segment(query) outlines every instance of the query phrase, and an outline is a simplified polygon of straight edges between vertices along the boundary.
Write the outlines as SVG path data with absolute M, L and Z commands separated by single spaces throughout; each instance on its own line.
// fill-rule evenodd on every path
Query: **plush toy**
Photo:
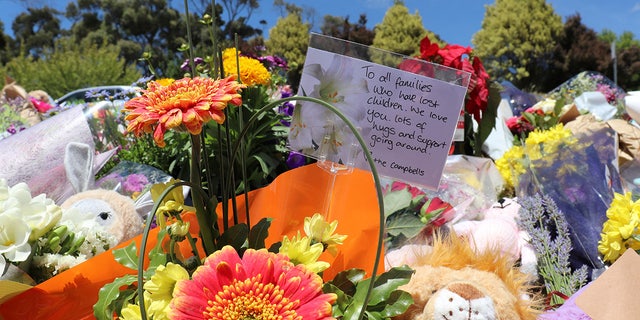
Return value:
M 540 312 L 542 302 L 529 285 L 531 277 L 515 268 L 510 259 L 496 250 L 489 250 L 478 253 L 462 238 L 450 233 L 449 236 L 436 235 L 432 249 L 416 260 L 416 264 L 411 266 L 416 270 L 409 283 L 399 288 L 412 294 L 414 302 L 404 314 L 393 319 L 395 320 L 473 320 L 486 319 L 509 320 L 534 320 Z
M 1 98 L 7 101 L 13 101 L 18 100 L 23 101 L 23 103 L 15 107 L 18 114 L 26 121 L 29 126 L 32 126 L 42 121 L 41 115 L 35 107 L 29 98 L 29 95 L 25 89 L 17 84 L 15 80 L 7 76 L 5 78 L 5 84 L 0 93 Z
M 116 238 L 119 243 L 129 239 L 141 233 L 143 228 L 143 220 L 137 211 L 135 203 L 132 199 L 115 191 L 102 189 L 93 189 L 93 150 L 89 146 L 78 143 L 69 143 L 66 150 L 64 163 L 67 178 L 77 193 L 67 198 L 60 206 L 62 209 L 77 208 L 78 214 L 89 215 L 88 219 L 94 219 L 106 230 Z
M 482 219 L 461 221 L 453 224 L 451 228 L 455 231 L 457 235 L 464 237 L 470 242 L 471 247 L 478 251 L 483 251 L 495 247 L 513 260 L 511 262 L 520 261 L 521 271 L 534 275 L 537 275 L 537 259 L 533 247 L 529 242 L 529 236 L 526 231 L 520 229 L 516 221 L 520 207 L 518 203 L 512 199 L 503 198 L 488 209 L 484 211 Z

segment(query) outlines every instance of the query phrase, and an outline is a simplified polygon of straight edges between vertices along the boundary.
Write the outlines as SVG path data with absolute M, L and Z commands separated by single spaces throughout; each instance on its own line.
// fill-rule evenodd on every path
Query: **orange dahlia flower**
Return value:
M 158 146 L 165 147 L 164 134 L 168 129 L 177 128 L 184 128 L 192 134 L 199 134 L 204 124 L 211 120 L 221 123 L 225 120 L 224 110 L 228 104 L 240 105 L 242 101 L 239 91 L 246 86 L 235 81 L 235 77 L 231 76 L 224 79 L 215 79 L 199 77 L 191 78 L 183 78 L 166 85 L 153 81 L 149 83 L 147 89 L 142 91 L 142 95 L 126 102 L 123 111 L 127 113 L 125 120 L 129 121 L 127 131 L 134 133 L 138 136 L 144 133 L 153 133 L 154 140 Z
M 248 249 L 241 259 L 233 247 L 227 246 L 208 257 L 203 265 L 194 272 L 191 280 L 181 280 L 176 284 L 170 306 L 169 318 L 178 320 L 195 319 L 216 319 L 227 320 L 250 319 L 282 319 L 299 320 L 332 319 L 332 305 L 337 299 L 336 294 L 322 294 L 322 279 L 316 274 L 305 269 L 303 265 L 294 266 L 285 255 L 272 253 L 264 249 L 258 250 Z

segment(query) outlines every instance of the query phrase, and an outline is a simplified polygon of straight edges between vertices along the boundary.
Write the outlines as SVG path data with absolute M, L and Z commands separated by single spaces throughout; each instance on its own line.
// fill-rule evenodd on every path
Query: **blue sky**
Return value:
M 405 0 L 405 4 L 413 14 L 416 10 L 421 16 L 425 27 L 439 35 L 447 42 L 463 45 L 471 45 L 471 39 L 474 33 L 480 29 L 486 5 L 491 5 L 495 1 L 479 0 Z M 640 40 L 640 1 L 630 0 L 546 0 L 563 19 L 570 15 L 580 13 L 583 23 L 597 32 L 605 28 L 612 30 L 617 34 L 627 31 L 633 32 L 636 38 Z M 300 6 L 315 9 L 315 28 L 318 29 L 322 21 L 322 17 L 327 14 L 342 16 L 349 16 L 351 22 L 356 22 L 361 13 L 366 13 L 368 18 L 368 27 L 372 27 L 382 21 L 385 12 L 394 0 L 288 0 Z M 11 34 L 11 24 L 15 16 L 22 12 L 26 12 L 25 1 L 13 0 L 0 0 L 0 19 L 3 23 L 5 33 Z M 263 19 L 268 22 L 265 32 L 274 25 L 280 13 L 272 4 L 273 0 L 260 0 L 261 6 L 253 15 L 251 19 L 252 25 L 259 26 L 258 21 Z M 69 0 L 33 0 L 26 2 L 38 5 L 47 5 L 63 10 Z M 175 8 L 181 8 L 183 0 L 170 0 Z

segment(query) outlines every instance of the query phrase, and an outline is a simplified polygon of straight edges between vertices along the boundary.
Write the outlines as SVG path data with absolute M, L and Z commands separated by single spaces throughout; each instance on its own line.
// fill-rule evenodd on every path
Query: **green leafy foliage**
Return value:
M 489 75 L 496 80 L 507 80 L 512 82 L 519 88 L 529 88 L 533 75 L 548 71 L 549 59 L 554 48 L 556 39 L 562 28 L 562 19 L 545 0 L 534 0 L 525 2 L 517 0 L 496 0 L 494 4 L 487 6 L 480 30 L 474 34 L 472 41 L 475 47 L 475 51 L 482 60 Z
M 389 8 L 385 14 L 383 21 L 375 26 L 375 35 L 373 39 L 372 46 L 376 48 L 409 56 L 417 56 L 420 52 L 419 42 L 427 35 L 433 40 L 439 40 L 438 37 L 424 28 L 421 17 L 417 12 L 414 14 L 409 13 L 408 9 L 402 1 L 395 1 L 394 5 Z M 395 60 L 396 58 L 376 50 L 370 52 L 371 57 L 371 61 L 385 65 L 397 66 L 399 62 Z
M 255 225 L 251 229 L 249 233 L 248 240 L 248 248 L 259 249 L 266 247 L 265 241 L 268 236 L 268 230 L 271 225 L 272 218 L 263 218 Z
M 56 41 L 54 48 L 45 52 L 36 60 L 25 52 L 9 61 L 6 65 L 0 68 L 0 74 L 10 76 L 28 91 L 37 90 L 45 90 L 53 99 L 58 98 L 71 91 L 82 88 L 110 84 L 117 84 L 128 85 L 136 81 L 141 75 L 134 65 L 126 64 L 124 60 L 119 57 L 119 51 L 117 47 L 109 45 L 103 46 L 92 44 L 87 41 L 77 44 L 67 38 Z
M 121 287 L 130 286 L 137 281 L 137 276 L 128 274 L 122 277 L 117 278 L 112 282 L 102 287 L 99 292 L 98 301 L 93 307 L 95 317 L 99 320 L 112 320 L 115 310 L 117 310 L 116 306 L 131 297 L 133 290 L 127 290 L 121 291 Z
M 365 303 L 367 292 L 371 289 L 364 311 L 363 319 L 387 319 L 402 314 L 413 303 L 413 299 L 409 293 L 398 289 L 402 285 L 408 283 L 414 271 L 408 267 L 396 267 L 376 277 L 371 287 L 371 278 L 365 279 L 365 274 L 363 270 L 356 269 L 346 270 L 338 273 L 334 279 L 324 284 L 323 289 L 324 293 L 333 293 L 337 295 L 337 300 L 333 310 L 333 316 L 339 319 L 349 320 L 354 319 L 358 319 Z

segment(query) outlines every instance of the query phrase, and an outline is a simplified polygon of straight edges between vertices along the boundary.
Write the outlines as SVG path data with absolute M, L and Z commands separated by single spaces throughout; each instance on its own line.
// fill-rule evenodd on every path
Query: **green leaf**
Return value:
M 325 283 L 323 286 L 323 293 L 334 293 L 337 297 L 336 301 L 333 306 L 333 310 L 332 315 L 336 318 L 343 316 L 346 309 L 349 305 L 353 299 L 349 295 L 344 292 L 337 287 L 330 283 Z
M 232 226 L 223 233 L 217 240 L 217 247 L 221 248 L 226 245 L 231 245 L 239 253 L 246 242 L 248 238 L 249 229 L 247 225 L 243 223 Z
M 133 275 L 125 275 L 125 276 L 117 278 L 111 283 L 104 285 L 99 291 L 98 300 L 93 307 L 95 317 L 99 320 L 112 320 L 113 318 L 114 307 L 119 299 L 125 298 L 130 295 L 121 295 L 120 287 L 124 286 L 128 286 L 137 281 L 137 276 Z
M 135 242 L 131 242 L 128 246 L 118 249 L 113 250 L 113 254 L 116 261 L 124 266 L 134 270 L 138 270 L 138 259 L 137 250 Z
M 375 305 L 385 301 L 393 291 L 394 291 L 400 286 L 408 283 L 414 272 L 415 271 L 407 266 L 403 266 L 401 267 L 395 267 L 375 278 L 374 287 L 369 300 L 369 305 Z
M 350 269 L 339 272 L 332 280 L 328 282 L 330 283 L 346 293 L 350 295 L 354 295 L 356 288 L 356 284 L 364 279 L 365 271 L 361 269 Z
M 481 156 L 482 152 L 482 145 L 486 140 L 495 126 L 495 122 L 496 120 L 498 107 L 501 101 L 500 91 L 502 90 L 502 86 L 495 82 L 492 82 L 489 87 L 489 93 L 487 107 L 482 116 L 475 139 L 474 148 L 474 154 L 477 156 Z
M 393 215 L 387 219 L 387 233 L 391 236 L 397 236 L 403 233 L 407 238 L 411 238 L 419 234 L 423 227 L 424 229 L 424 225 L 421 221 L 420 218 L 413 214 L 404 214 L 400 215 Z
M 393 191 L 388 192 L 383 198 L 384 202 L 384 210 L 385 218 L 388 217 L 395 212 L 406 207 L 410 205 L 412 200 L 412 196 L 410 192 L 406 189 L 401 190 Z
M 394 290 L 389 296 L 386 301 L 386 305 L 380 313 L 384 318 L 389 318 L 401 315 L 414 303 L 414 301 L 410 293 L 400 290 Z
M 249 232 L 248 241 L 249 239 L 249 248 L 256 249 L 261 249 L 266 247 L 265 240 L 268 236 L 268 231 L 271 224 L 272 218 L 262 218 L 257 224 L 253 226 Z
M 356 291 L 353 297 L 352 303 L 349 305 L 344 314 L 344 319 L 347 320 L 354 319 L 354 320 L 358 319 L 364 305 L 364 300 L 370 285 L 371 280 L 370 278 L 359 282 L 356 286 Z

